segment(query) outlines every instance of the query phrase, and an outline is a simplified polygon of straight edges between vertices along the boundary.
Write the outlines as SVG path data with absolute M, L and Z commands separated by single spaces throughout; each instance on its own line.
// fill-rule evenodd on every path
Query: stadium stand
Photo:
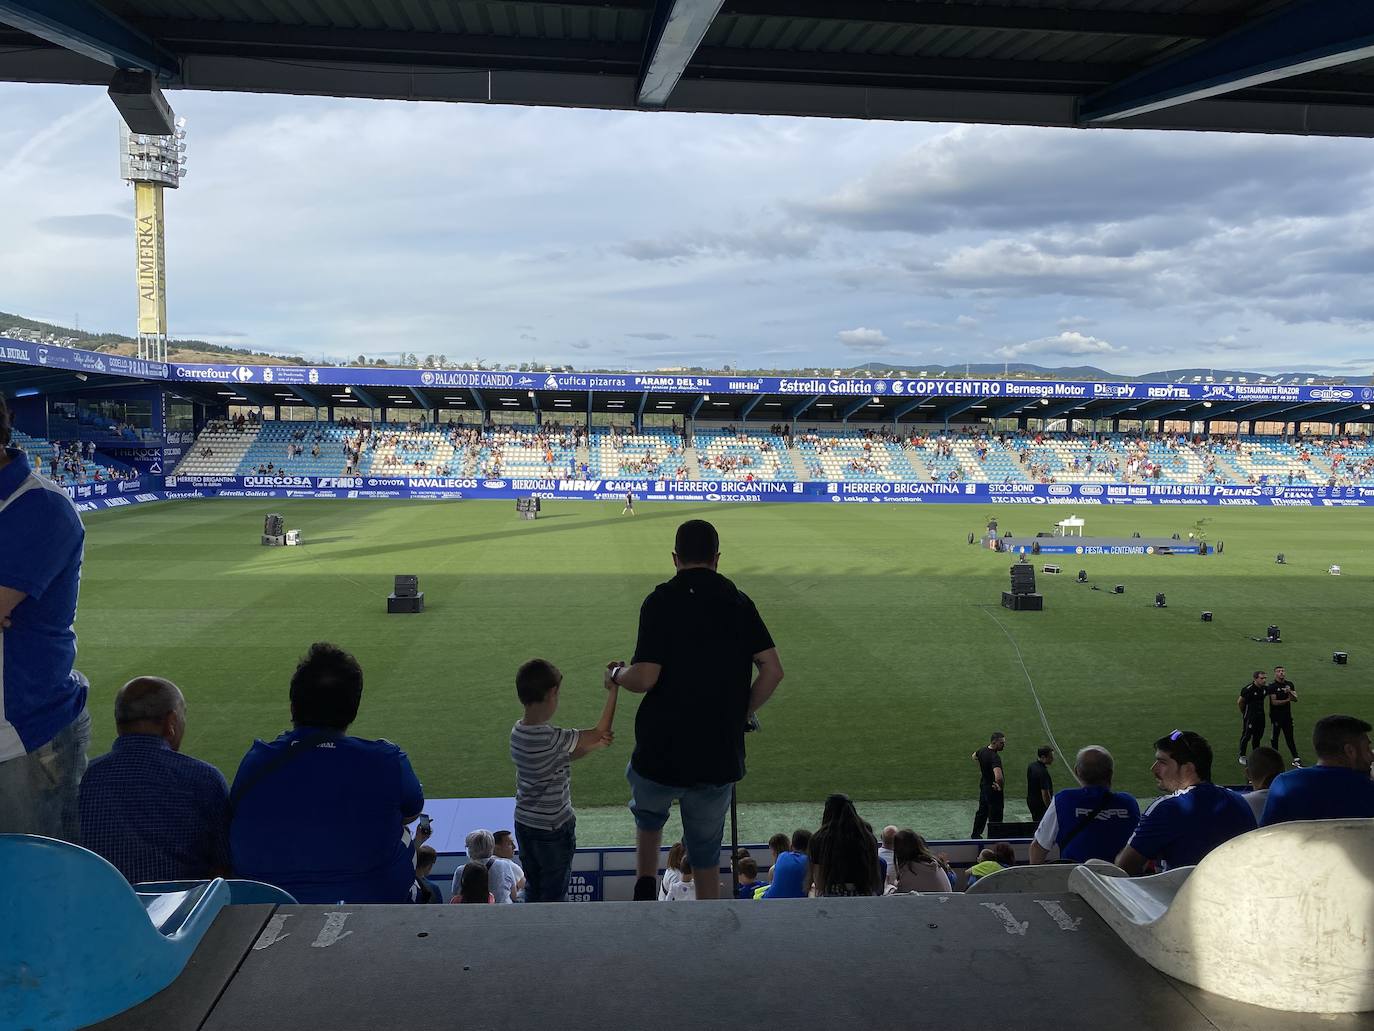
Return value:
M 917 476 L 896 435 L 884 432 L 827 428 L 823 431 L 812 429 L 795 437 L 795 446 L 803 455 L 812 478 L 840 481 L 871 482 L 916 480 Z
M 62 486 L 119 479 L 130 472 L 127 466 L 108 464 L 99 464 L 87 457 L 83 459 L 79 444 L 63 445 L 45 439 L 33 437 L 17 430 L 12 433 L 12 443 L 26 452 L 29 456 L 34 468 Z M 56 457 L 56 468 L 52 463 Z
M 474 426 L 380 423 L 370 427 L 353 423 L 269 422 L 238 427 L 219 422 L 204 430 L 175 470 L 177 474 L 219 476 L 254 475 L 265 469 L 294 475 L 387 474 L 561 477 L 579 471 L 579 448 L 585 443 L 590 476 L 640 479 L 751 478 L 759 480 L 916 481 L 1015 483 L 1313 484 L 1331 486 L 1374 485 L 1374 444 L 1369 436 L 1288 439 L 1255 435 L 1206 437 L 1177 434 L 1030 432 L 993 433 L 968 428 L 897 433 L 887 429 L 813 428 L 792 437 L 776 432 L 779 427 L 697 427 L 690 447 L 669 428 L 597 428 L 588 439 L 585 429 L 545 424 Z M 47 466 L 52 444 L 19 435 L 17 441 Z M 361 449 L 358 465 L 350 465 L 349 449 Z M 98 466 L 87 461 L 85 478 L 94 479 Z
M 683 442 L 679 433 L 664 427 L 648 428 L 635 432 L 617 427 L 594 430 L 588 446 L 591 469 L 602 477 L 619 477 L 653 479 L 687 479 L 687 464 Z
M 722 429 L 698 429 L 693 436 L 702 477 L 751 478 L 758 480 L 794 480 L 802 478 L 794 467 L 784 438 L 771 432 L 748 432 L 733 427 Z
M 527 426 L 507 426 L 488 427 L 483 433 L 477 454 L 475 472 L 481 476 L 540 477 L 566 476 L 574 471 L 576 452 L 576 435 L 568 430 Z

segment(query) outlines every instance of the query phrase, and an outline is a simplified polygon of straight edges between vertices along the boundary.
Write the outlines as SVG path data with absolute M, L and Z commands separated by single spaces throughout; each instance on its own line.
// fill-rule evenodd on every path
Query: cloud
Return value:
M 959 315 L 955 320 L 955 326 L 960 329 L 967 330 L 971 330 L 976 329 L 979 325 L 978 319 L 968 315 Z
M 132 238 L 134 222 L 132 217 L 94 213 L 78 215 L 53 215 L 36 220 L 34 225 L 39 231 L 65 237 L 84 239 Z
M 1002 359 L 1016 359 L 1031 356 L 1060 356 L 1071 357 L 1119 353 L 1125 349 L 1113 346 L 1104 340 L 1072 331 L 1064 331 L 1057 335 L 1038 339 L 1000 348 L 994 353 Z
M 591 345 L 588 341 L 577 341 L 570 344 L 569 346 L 576 350 L 584 351 L 590 349 Z
M 629 333 L 625 335 L 630 338 L 656 342 L 668 340 L 673 338 L 671 334 L 660 332 L 641 332 L 639 333 Z
M 734 233 L 705 231 L 676 234 L 667 237 L 634 240 L 621 244 L 620 249 L 623 254 L 637 261 L 677 263 L 703 259 L 747 259 L 764 260 L 797 259 L 809 256 L 818 245 L 818 234 L 810 227 L 779 223 Z
M 856 348 L 882 348 L 889 344 L 889 339 L 881 330 L 862 327 L 840 331 L 837 335 L 837 339 L 847 347 Z

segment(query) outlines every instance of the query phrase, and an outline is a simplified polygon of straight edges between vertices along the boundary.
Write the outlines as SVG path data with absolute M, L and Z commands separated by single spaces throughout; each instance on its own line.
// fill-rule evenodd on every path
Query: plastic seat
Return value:
M 29 835 L 0 835 L 0 985 L 0 1028 L 71 1029 L 111 1017 L 155 995 L 178 976 L 220 910 L 229 900 L 229 889 L 220 879 L 201 883 L 190 889 L 141 899 L 113 866 L 94 853 L 66 842 Z
M 228 905 L 276 904 L 296 905 L 298 900 L 282 889 L 266 883 L 249 880 L 225 879 L 224 883 L 229 892 Z M 134 889 L 146 906 L 148 898 L 171 893 L 191 891 L 206 883 L 205 881 L 140 882 Z
M 1168 975 L 1221 996 L 1274 1009 L 1319 1013 L 1374 1011 L 1374 820 L 1290 822 L 1248 833 L 1215 848 L 1200 864 L 1145 878 L 1104 877 L 1096 865 L 1074 868 L 1068 882 L 1141 958 Z
M 967 889 L 968 894 L 1054 893 L 1063 894 L 1070 892 L 1070 876 L 1077 867 L 1073 864 L 1057 864 L 1025 865 L 1005 868 L 974 881 Z M 1100 876 L 1127 876 L 1120 868 L 1104 863 L 1100 867 L 1094 866 Z

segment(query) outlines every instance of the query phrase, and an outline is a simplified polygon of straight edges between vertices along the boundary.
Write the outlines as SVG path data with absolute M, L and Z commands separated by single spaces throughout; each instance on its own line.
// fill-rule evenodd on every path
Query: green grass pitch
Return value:
M 788 675 L 749 742 L 749 769 L 739 796 L 774 821 L 791 821 L 837 789 L 867 802 L 870 820 L 904 819 L 933 834 L 966 834 L 978 777 L 968 755 L 995 729 L 1008 733 L 1009 802 L 1024 797 L 1024 768 L 1046 737 L 1011 634 L 1061 749 L 1104 743 L 1118 759 L 1118 786 L 1149 798 L 1151 740 L 1180 726 L 1203 732 L 1216 746 L 1219 778 L 1238 783 L 1236 694 L 1253 669 L 1284 664 L 1301 692 L 1296 714 L 1300 747 L 1317 715 L 1342 711 L 1371 717 L 1374 660 L 1374 518 L 1358 509 L 1083 508 L 1089 534 L 1167 536 L 1207 515 L 1209 534 L 1227 545 L 1220 557 L 1053 557 L 1065 574 L 1038 577 L 1046 611 L 1014 614 L 997 606 L 1011 559 L 965 544 L 992 513 L 1018 534 L 1042 529 L 1068 510 L 1035 506 L 650 505 L 622 518 L 619 503 L 547 502 L 538 522 L 519 521 L 510 502 L 220 500 L 161 504 L 90 515 L 79 621 L 79 667 L 92 679 L 93 755 L 105 751 L 113 735 L 111 697 L 124 680 L 143 672 L 171 677 L 185 690 L 191 711 L 185 749 L 232 774 L 252 737 L 273 737 L 288 726 L 287 680 L 296 660 L 311 640 L 332 640 L 357 654 L 368 676 L 356 734 L 393 739 L 408 751 L 430 797 L 512 795 L 507 735 L 519 712 L 512 679 L 519 662 L 543 655 L 565 671 L 562 724 L 591 726 L 603 701 L 599 670 L 607 660 L 631 658 L 639 603 L 653 585 L 671 575 L 672 533 L 684 518 L 710 518 L 722 533 L 721 570 L 753 597 L 775 637 Z M 624 806 L 636 697 L 620 701 L 617 745 L 576 764 L 573 798 L 582 811 Z M 419 573 L 428 608 L 421 616 L 387 616 L 384 601 L 394 573 Z M 257 542 L 265 512 L 280 511 L 307 543 L 301 548 L 264 548 Z M 1100 585 L 1125 584 L 1123 596 L 1073 582 L 1080 566 Z M 1282 626 L 1282 645 L 1254 643 L 1270 622 Z M 627 840 L 629 817 L 617 814 L 609 839 Z M 1350 666 L 1332 665 L 1336 649 L 1350 652 Z M 1167 594 L 1168 609 L 1153 608 L 1156 591 Z M 1055 785 L 1071 781 L 1061 759 Z

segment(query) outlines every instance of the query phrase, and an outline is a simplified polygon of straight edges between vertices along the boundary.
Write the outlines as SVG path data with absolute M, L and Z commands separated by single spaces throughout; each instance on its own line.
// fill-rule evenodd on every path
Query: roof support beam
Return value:
M 866 396 L 856 400 L 845 408 L 842 413 L 842 422 L 847 423 L 852 416 L 862 410 L 866 405 L 870 404 L 872 399 Z
M 1330 421 L 1330 416 L 1349 410 L 1362 411 L 1358 403 L 1344 402 L 1329 405 L 1313 409 L 1306 409 L 1301 412 L 1300 421 L 1304 422 L 1319 421 Z
M 641 392 L 637 408 L 636 421 L 642 428 L 642 421 L 644 412 L 650 395 L 648 391 Z
M 659 0 L 656 6 L 641 65 L 637 89 L 637 102 L 644 107 L 664 107 L 720 10 L 723 0 Z
M 982 5 L 970 3 L 894 3 L 889 0 L 777 0 L 726 0 L 721 16 L 774 17 L 953 28 L 1113 35 L 1127 37 L 1152 37 L 1198 39 L 1218 35 L 1230 25 L 1221 17 L 1089 9 Z
M 1079 121 L 1085 124 L 1109 123 L 1305 74 L 1335 68 L 1374 56 L 1374 4 L 1336 0 L 1297 0 L 1228 34 L 1190 50 L 1174 60 L 1150 67 L 1082 101 Z
M 379 409 L 383 406 L 374 396 L 364 389 L 356 385 L 351 387 L 349 392 L 359 400 L 362 404 L 371 409 Z
M 790 414 L 790 419 L 794 421 L 819 401 L 822 395 L 813 395 L 798 404 L 798 405 Z
M 704 404 L 708 395 L 699 395 L 691 404 L 688 413 L 688 418 L 695 419 L 700 409 Z
M 985 403 L 988 399 L 981 397 L 973 397 L 962 400 L 944 411 L 942 417 L 944 424 L 948 426 L 950 419 L 962 414 L 967 411 L 971 410 L 974 406 Z
M 407 386 L 405 389 L 422 409 L 428 413 L 434 405 L 419 391 L 413 387 Z
M 1007 418 L 1017 413 L 1023 408 L 1035 402 L 1036 398 L 1024 398 L 1012 401 L 1000 406 L 989 407 L 988 418 L 996 420 Z
M 740 422 L 746 422 L 749 415 L 762 400 L 763 394 L 755 396 L 747 402 L 741 411 Z
M 1110 419 L 1129 412 L 1140 407 L 1140 399 L 1122 401 L 1088 413 L 1094 419 Z
M 180 74 L 179 61 L 175 56 L 152 39 L 92 0 L 0 0 L 0 21 L 60 47 L 117 69 L 147 71 L 164 80 L 175 80 Z
M 479 411 L 486 414 L 487 408 L 479 392 L 475 389 L 469 387 L 468 391 Z M 588 394 L 588 402 L 590 407 L 591 391 Z
M 328 408 L 331 400 L 322 398 L 314 393 L 301 386 L 286 384 L 286 389 L 299 398 L 314 408 Z
M 1077 408 L 1082 404 L 1081 398 L 1072 400 L 1064 401 L 1057 404 L 1053 403 L 1047 407 L 1042 406 L 1038 412 L 1033 413 L 1034 416 L 1047 421 L 1053 419 L 1069 416 Z
M 926 403 L 928 399 L 924 397 L 918 397 L 912 399 L 901 405 L 893 412 L 893 422 L 895 424 L 903 417 Z
M 1304 406 L 1290 401 L 1256 405 L 1250 405 L 1236 413 L 1236 417 L 1242 422 L 1261 421 L 1268 421 L 1276 416 Z

